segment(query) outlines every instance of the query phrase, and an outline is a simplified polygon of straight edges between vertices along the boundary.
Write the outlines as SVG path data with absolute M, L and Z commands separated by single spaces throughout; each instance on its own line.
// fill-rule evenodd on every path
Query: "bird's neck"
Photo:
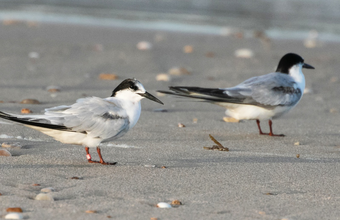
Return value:
M 303 72 L 302 74 L 302 70 L 301 66 L 297 65 L 298 66 L 294 66 L 289 70 L 289 74 L 294 80 L 297 84 L 297 85 L 299 89 L 300 87 L 302 94 L 305 88 L 305 78 Z
M 141 105 L 140 101 L 135 101 L 137 102 L 123 102 L 123 106 L 125 110 L 126 108 L 127 115 L 129 116 L 130 124 L 130 129 L 135 126 L 140 116 L 141 112 Z

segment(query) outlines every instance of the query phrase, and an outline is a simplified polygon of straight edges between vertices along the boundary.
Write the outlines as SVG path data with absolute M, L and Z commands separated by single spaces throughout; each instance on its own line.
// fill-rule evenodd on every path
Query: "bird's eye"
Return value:
M 138 90 L 137 86 L 133 85 L 132 86 L 131 84 L 130 89 L 134 90 Z

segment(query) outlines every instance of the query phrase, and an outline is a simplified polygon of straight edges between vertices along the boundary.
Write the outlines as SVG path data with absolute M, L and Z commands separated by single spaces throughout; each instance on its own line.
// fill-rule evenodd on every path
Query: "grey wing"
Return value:
M 129 128 L 129 119 L 125 110 L 117 103 L 110 102 L 96 97 L 89 97 L 91 98 L 78 99 L 76 103 L 70 106 L 63 106 L 55 107 L 50 109 L 46 109 L 46 115 L 52 124 L 59 124 L 69 128 L 72 131 L 86 133 L 93 137 L 99 137 L 105 139 L 117 137 L 126 133 Z
M 273 73 L 265 75 L 251 78 L 238 85 L 234 87 L 225 89 L 225 93 L 230 96 L 235 97 L 241 100 L 245 104 L 259 105 L 280 106 L 286 106 L 295 105 L 300 99 L 302 95 L 302 91 L 297 87 L 296 83 L 292 80 L 290 76 L 277 73 Z

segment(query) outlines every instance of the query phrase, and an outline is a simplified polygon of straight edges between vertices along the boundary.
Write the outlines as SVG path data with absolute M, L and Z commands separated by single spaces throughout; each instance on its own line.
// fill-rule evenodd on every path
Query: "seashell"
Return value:
M 187 45 L 183 47 L 183 52 L 186 53 L 192 53 L 193 51 L 193 46 L 191 45 Z
M 159 208 L 171 208 L 173 207 L 169 204 L 164 202 L 159 202 L 156 206 Z
M 185 124 L 180 123 L 178 123 L 178 127 L 182 128 L 187 126 L 183 125 Z
M 55 191 L 54 188 L 50 187 L 47 187 L 40 190 L 40 191 L 44 193 L 54 192 Z
M 89 214 L 93 213 L 97 213 L 97 211 L 95 210 L 86 210 L 85 213 L 89 213 Z
M 62 89 L 58 86 L 50 85 L 52 86 L 48 86 L 46 89 L 47 91 L 53 93 L 62 91 L 60 90 Z
M 156 80 L 159 81 L 170 81 L 171 79 L 171 78 L 168 74 L 162 73 L 160 74 L 159 74 L 156 76 Z
M 6 215 L 5 214 L 5 219 L 23 219 L 23 215 L 21 213 L 13 212 L 11 213 L 10 213 Z
M 254 56 L 254 52 L 252 50 L 245 48 L 244 49 L 240 49 L 236 50 L 234 54 L 236 56 L 234 57 L 241 58 L 252 58 Z
M 10 152 L 5 149 L 0 149 L 0 156 L 12 156 Z
M 21 101 L 20 104 L 40 104 L 40 102 L 38 100 L 34 99 L 25 99 Z
M 28 114 L 33 112 L 31 110 L 27 108 L 23 108 L 22 110 L 21 108 L 21 113 L 24 114 Z
M 118 76 L 116 74 L 108 73 L 102 73 L 99 75 L 99 79 L 104 80 L 114 80 L 118 79 Z
M 1 144 L 1 147 L 6 148 L 14 148 L 18 149 L 22 148 L 22 147 L 19 142 L 13 143 L 5 142 Z
M 47 194 L 45 193 L 39 193 L 35 198 L 35 200 L 39 200 L 50 201 L 54 201 L 54 199 L 52 195 L 48 193 Z
M 236 123 L 240 122 L 240 120 L 230 117 L 223 117 L 223 119 L 225 122 Z
M 10 207 L 6 209 L 6 212 L 14 212 L 21 213 L 24 211 L 19 207 Z
M 152 48 L 152 44 L 150 42 L 144 41 L 140 41 L 136 46 L 138 50 L 150 50 Z
M 173 200 L 171 203 L 171 205 L 178 206 L 183 204 L 178 200 Z

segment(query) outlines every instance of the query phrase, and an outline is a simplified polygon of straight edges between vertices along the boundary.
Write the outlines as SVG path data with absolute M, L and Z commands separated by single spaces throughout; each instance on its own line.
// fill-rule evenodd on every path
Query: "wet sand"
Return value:
M 106 145 L 101 148 L 104 159 L 109 162 L 118 161 L 117 166 L 105 166 L 87 163 L 85 150 L 82 146 L 64 145 L 36 131 L 18 125 L 0 124 L 1 142 L 19 142 L 23 149 L 9 149 L 13 157 L 0 157 L 0 216 L 5 216 L 7 207 L 22 207 L 25 219 L 107 219 L 109 215 L 114 219 L 282 219 L 339 219 L 340 193 L 339 183 L 340 177 L 340 84 L 338 54 L 339 43 L 319 42 L 315 48 L 306 48 L 301 40 L 271 40 L 270 45 L 254 37 L 240 38 L 233 36 L 181 33 L 151 30 L 138 30 L 109 27 L 97 27 L 81 25 L 49 24 L 20 22 L 7 25 L 0 25 L 0 60 L 1 72 L 0 89 L 1 111 L 19 113 L 22 108 L 27 108 L 39 114 L 43 109 L 63 104 L 71 104 L 80 97 L 89 96 L 107 97 L 124 78 L 137 77 L 149 92 L 156 95 L 156 90 L 166 89 L 170 85 L 180 85 L 214 87 L 227 87 L 235 85 L 250 77 L 273 71 L 281 57 L 288 52 L 299 53 L 316 70 L 305 70 L 306 86 L 312 92 L 304 95 L 298 106 L 285 116 L 274 121 L 273 128 L 275 133 L 284 133 L 286 138 L 259 136 L 255 121 L 227 123 L 223 121 L 224 109 L 214 105 L 158 96 L 166 105 L 161 106 L 148 100 L 142 100 L 142 115 L 134 129 L 113 143 L 111 147 Z M 156 76 L 174 67 L 183 67 L 190 71 L 189 75 L 171 76 L 172 80 L 168 82 L 157 81 Z M 45 187 L 54 187 L 54 201 L 37 201 L 33 198 Z M 223 145 L 229 148 L 229 152 L 204 150 L 214 144 L 209 138 L 210 133 Z M 234 51 L 243 48 L 247 48 L 255 52 L 251 59 L 235 58 Z M 183 202 L 181 206 L 169 209 L 161 209 L 154 206 L 159 202 L 170 202 L 177 199 Z M 114 73 L 119 76 L 119 80 L 111 81 L 97 79 L 100 73 Z M 152 50 L 142 51 L 137 49 L 136 44 L 141 41 L 151 42 Z M 26 98 L 38 99 L 42 104 L 34 105 L 25 105 L 17 103 Z M 50 93 L 46 88 L 52 85 L 60 86 L 60 92 Z M 185 45 L 193 45 L 193 53 L 182 53 Z M 268 131 L 267 122 L 262 122 L 263 130 Z M 154 112 L 163 107 L 167 112 Z M 185 128 L 178 128 L 178 123 L 185 124 Z M 93 158 L 97 159 L 96 152 L 91 150 Z M 93 215 L 85 210 L 97 210 Z M 192 123 L 195 117 L 198 123 Z

